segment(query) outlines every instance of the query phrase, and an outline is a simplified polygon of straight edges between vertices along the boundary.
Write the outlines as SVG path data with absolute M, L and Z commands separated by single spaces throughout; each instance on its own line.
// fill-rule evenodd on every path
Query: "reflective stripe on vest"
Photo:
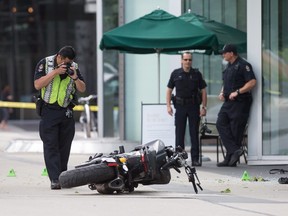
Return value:
M 50 83 L 45 87 L 41 89 L 41 95 L 43 99 L 46 103 L 52 104 L 56 102 L 57 100 L 58 105 L 62 107 L 67 107 L 70 103 L 73 98 L 73 94 L 75 93 L 75 85 L 73 79 L 72 79 L 68 76 L 64 79 L 61 80 L 60 75 L 56 75 Z M 46 61 L 45 70 L 46 74 L 47 74 L 54 70 L 54 60 L 56 56 L 57 55 L 53 55 L 53 56 L 46 57 Z M 73 62 L 72 64 L 77 70 L 78 66 L 77 64 Z

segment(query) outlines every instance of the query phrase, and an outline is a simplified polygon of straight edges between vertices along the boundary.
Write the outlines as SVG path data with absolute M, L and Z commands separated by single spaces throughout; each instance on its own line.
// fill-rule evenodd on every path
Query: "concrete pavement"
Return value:
M 23 127 L 11 122 L 10 129 L 6 131 L 0 131 L 0 214 L 14 216 L 27 215 L 31 216 L 46 215 L 67 215 L 72 216 L 90 214 L 111 215 L 115 214 L 138 215 L 198 215 L 252 215 L 283 216 L 288 214 L 288 185 L 280 185 L 277 178 L 287 176 L 288 174 L 269 174 L 269 169 L 276 168 L 288 169 L 288 166 L 247 166 L 243 161 L 236 167 L 216 168 L 216 152 L 210 149 L 204 149 L 203 154 L 212 160 L 204 161 L 202 167 L 197 167 L 197 171 L 203 190 L 196 195 L 183 169 L 180 174 L 172 171 L 172 181 L 167 185 L 138 186 L 132 194 L 112 195 L 101 195 L 85 186 L 69 189 L 64 189 L 57 191 L 51 191 L 49 187 L 49 178 L 41 175 L 45 167 L 42 154 L 41 147 L 31 147 L 40 145 L 38 131 L 28 129 L 28 124 Z M 91 140 L 94 146 L 86 147 L 87 140 L 82 137 L 81 131 L 77 131 L 74 145 L 80 146 L 71 153 L 69 164 L 69 169 L 86 160 L 90 154 L 94 154 L 98 150 L 102 152 L 119 148 L 119 140 L 113 139 L 106 139 L 100 140 L 95 137 Z M 266 181 L 244 181 L 240 180 L 245 170 L 253 180 L 262 178 Z M 127 151 L 136 143 L 123 143 Z M 15 176 L 8 177 L 12 168 L 15 172 Z
M 0 130 L 0 136 L 1 140 L 0 145 L 0 151 L 11 152 L 9 153 L 18 152 L 43 152 L 43 148 L 41 140 L 39 134 L 38 130 L 39 120 L 23 120 L 19 121 L 10 121 L 8 129 L 4 130 Z M 85 138 L 85 134 L 81 129 L 80 123 L 76 123 L 76 130 L 74 139 L 72 143 L 71 153 L 77 153 L 90 154 L 94 152 L 101 152 L 110 153 L 110 152 L 118 149 L 119 145 L 123 145 L 126 151 L 132 150 L 137 143 L 125 141 L 121 141 L 117 138 L 98 138 L 96 132 L 91 132 L 91 138 Z

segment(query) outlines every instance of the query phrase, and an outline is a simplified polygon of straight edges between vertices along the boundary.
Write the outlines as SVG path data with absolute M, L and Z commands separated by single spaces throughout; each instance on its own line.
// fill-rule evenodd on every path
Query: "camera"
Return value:
M 74 71 L 70 69 L 71 65 L 71 63 L 66 63 L 66 73 L 70 76 L 74 75 Z
M 209 134 L 213 133 L 212 132 L 208 127 L 206 123 L 204 123 L 201 125 L 200 132 L 203 136 L 205 133 Z

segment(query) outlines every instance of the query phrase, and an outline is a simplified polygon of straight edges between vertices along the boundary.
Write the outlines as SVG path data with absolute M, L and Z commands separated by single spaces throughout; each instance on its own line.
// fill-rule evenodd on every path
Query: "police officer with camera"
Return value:
M 167 87 L 166 94 L 166 99 L 167 111 L 169 115 L 173 116 L 173 111 L 171 106 L 171 102 L 172 92 L 175 87 L 176 91 L 176 95 L 173 98 L 173 104 L 176 110 L 175 117 L 175 125 L 176 143 L 176 147 L 179 146 L 185 149 L 184 143 L 186 126 L 188 117 L 191 146 L 191 154 L 192 166 L 201 166 L 201 163 L 199 161 L 199 130 L 200 116 L 205 116 L 207 107 L 206 108 L 207 102 L 206 83 L 198 69 L 192 68 L 192 54 L 188 52 L 184 52 L 181 57 L 181 61 L 182 67 L 173 71 L 171 74 Z M 202 104 L 201 110 L 200 107 L 201 102 Z
M 243 152 L 241 148 L 242 141 L 245 129 L 247 123 L 252 102 L 252 97 L 251 90 L 256 86 L 256 79 L 251 65 L 237 54 L 237 50 L 236 46 L 232 44 L 229 44 L 224 46 L 223 50 L 221 51 L 223 58 L 229 63 L 223 73 L 223 86 L 219 95 L 219 99 L 224 102 L 218 114 L 216 125 L 218 131 L 221 138 L 222 142 L 226 149 L 227 153 L 224 161 L 217 164 L 218 167 L 229 166 L 236 166 L 239 159 Z
M 43 141 L 44 155 L 45 163 L 51 183 L 51 189 L 61 189 L 58 179 L 60 173 L 66 170 L 69 158 L 72 140 L 73 140 L 75 132 L 75 124 L 73 116 L 73 107 L 76 105 L 72 103 L 75 99 L 77 91 L 83 92 L 87 89 L 83 78 L 79 70 L 78 65 L 74 60 L 77 54 L 72 46 L 65 46 L 56 54 L 42 59 L 38 63 L 35 70 L 34 79 L 34 85 L 35 89 L 40 91 L 41 98 L 43 101 L 41 109 L 41 119 L 39 127 L 41 140 Z

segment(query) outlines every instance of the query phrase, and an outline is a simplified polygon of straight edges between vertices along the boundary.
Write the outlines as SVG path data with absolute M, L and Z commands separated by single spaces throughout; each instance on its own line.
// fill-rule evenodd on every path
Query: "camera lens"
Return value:
M 71 76 L 74 74 L 74 71 L 70 69 L 71 65 L 71 63 L 67 63 L 66 66 L 66 73 Z
M 74 71 L 70 69 L 67 69 L 66 73 L 71 76 L 74 75 Z
M 71 65 L 72 64 L 68 63 L 66 65 L 66 70 L 68 73 L 69 68 L 70 70 Z

